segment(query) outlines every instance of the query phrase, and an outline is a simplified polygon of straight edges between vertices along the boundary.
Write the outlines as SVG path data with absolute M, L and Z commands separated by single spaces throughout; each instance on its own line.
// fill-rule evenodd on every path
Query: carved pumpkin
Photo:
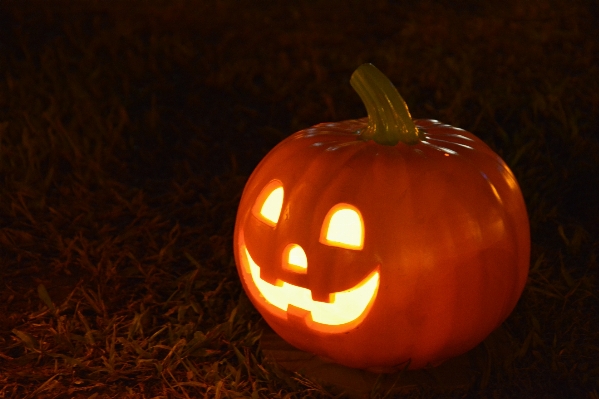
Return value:
M 351 367 L 390 372 L 408 365 L 411 369 L 437 365 L 476 346 L 506 319 L 515 306 L 525 285 L 529 266 L 530 236 L 526 208 L 515 177 L 499 156 L 472 133 L 431 120 L 411 120 L 407 107 L 389 80 L 372 65 L 366 64 L 357 69 L 350 81 L 365 103 L 369 118 L 320 125 L 295 133 L 280 143 L 262 160 L 248 180 L 240 202 L 234 234 L 234 252 L 240 278 L 250 299 L 274 331 L 294 346 Z

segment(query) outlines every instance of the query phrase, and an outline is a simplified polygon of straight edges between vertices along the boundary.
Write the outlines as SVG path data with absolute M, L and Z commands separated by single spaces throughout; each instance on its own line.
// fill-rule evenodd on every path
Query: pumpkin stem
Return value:
M 367 110 L 369 120 L 367 127 L 358 133 L 365 140 L 373 140 L 379 144 L 393 146 L 400 142 L 407 144 L 417 144 L 420 140 L 418 130 L 411 118 L 407 105 L 389 79 L 373 65 L 368 63 L 360 66 L 355 70 L 350 79 L 350 83 L 362 100 Z

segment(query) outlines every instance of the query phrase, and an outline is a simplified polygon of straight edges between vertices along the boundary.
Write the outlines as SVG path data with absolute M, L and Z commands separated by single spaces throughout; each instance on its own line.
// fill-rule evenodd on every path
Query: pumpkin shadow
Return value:
M 370 371 L 350 368 L 313 354 L 297 349 L 285 341 L 263 322 L 263 330 L 260 345 L 266 361 L 277 365 L 284 370 L 298 374 L 320 385 L 335 395 L 351 398 L 368 398 L 377 392 L 385 396 L 392 394 L 405 394 L 422 389 L 440 393 L 445 393 L 470 390 L 477 384 L 481 388 L 487 385 L 493 366 L 502 363 L 506 353 L 511 353 L 510 336 L 502 325 L 490 334 L 481 344 L 464 354 L 446 361 L 439 366 L 416 370 L 403 370 L 392 373 L 377 373 Z

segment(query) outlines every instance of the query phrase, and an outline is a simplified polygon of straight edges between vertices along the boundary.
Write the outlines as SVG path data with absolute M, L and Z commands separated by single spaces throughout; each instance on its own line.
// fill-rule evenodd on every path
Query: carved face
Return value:
M 356 284 L 342 291 L 329 293 L 324 301 L 313 299 L 309 288 L 296 285 L 278 278 L 272 283 L 261 278 L 261 267 L 254 260 L 244 240 L 241 241 L 241 262 L 243 269 L 243 278 L 248 286 L 256 288 L 251 290 L 265 300 L 270 312 L 286 319 L 289 312 L 303 319 L 304 323 L 314 330 L 339 333 L 355 327 L 367 314 L 377 295 L 380 277 L 378 265 L 374 265 L 373 270 L 363 279 Z M 341 203 L 333 205 L 324 218 L 320 234 L 312 238 L 322 245 L 333 248 L 341 248 L 353 251 L 362 251 L 364 244 L 365 234 L 364 223 L 360 211 L 350 204 Z M 261 190 L 252 209 L 252 217 L 274 230 L 279 221 L 285 196 L 285 192 L 282 182 L 278 180 L 272 180 Z M 280 253 L 280 269 L 300 275 L 308 273 L 309 260 L 302 246 L 290 241 Z M 314 267 L 327 267 L 319 264 L 319 259 L 310 260 L 310 265 L 314 262 Z
M 527 277 L 530 245 L 527 214 L 517 183 L 504 162 L 476 137 L 462 130 L 430 121 L 419 121 L 423 133 L 421 144 L 386 146 L 359 139 L 354 132 L 364 128 L 366 121 L 359 120 L 318 126 L 292 135 L 277 146 L 263 159 L 249 178 L 240 201 L 234 235 L 234 249 L 238 272 L 248 297 L 273 329 L 288 342 L 299 348 L 356 368 L 402 368 L 409 360 L 411 368 L 424 367 L 463 353 L 479 343 L 509 315 L 521 293 Z

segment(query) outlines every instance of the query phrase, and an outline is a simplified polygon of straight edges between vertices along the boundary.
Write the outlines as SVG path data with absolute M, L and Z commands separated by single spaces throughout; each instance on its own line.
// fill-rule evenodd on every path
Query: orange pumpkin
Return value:
M 529 271 L 530 237 L 526 208 L 516 179 L 502 159 L 477 137 L 461 129 L 430 120 L 411 120 L 407 107 L 389 80 L 371 64 L 362 65 L 352 76 L 351 83 L 365 102 L 369 118 L 320 125 L 295 133 L 280 143 L 262 160 L 248 180 L 240 202 L 234 234 L 234 253 L 240 277 L 247 295 L 274 331 L 294 346 L 351 367 L 390 372 L 407 365 L 412 369 L 437 365 L 474 347 L 507 318 L 519 299 Z

